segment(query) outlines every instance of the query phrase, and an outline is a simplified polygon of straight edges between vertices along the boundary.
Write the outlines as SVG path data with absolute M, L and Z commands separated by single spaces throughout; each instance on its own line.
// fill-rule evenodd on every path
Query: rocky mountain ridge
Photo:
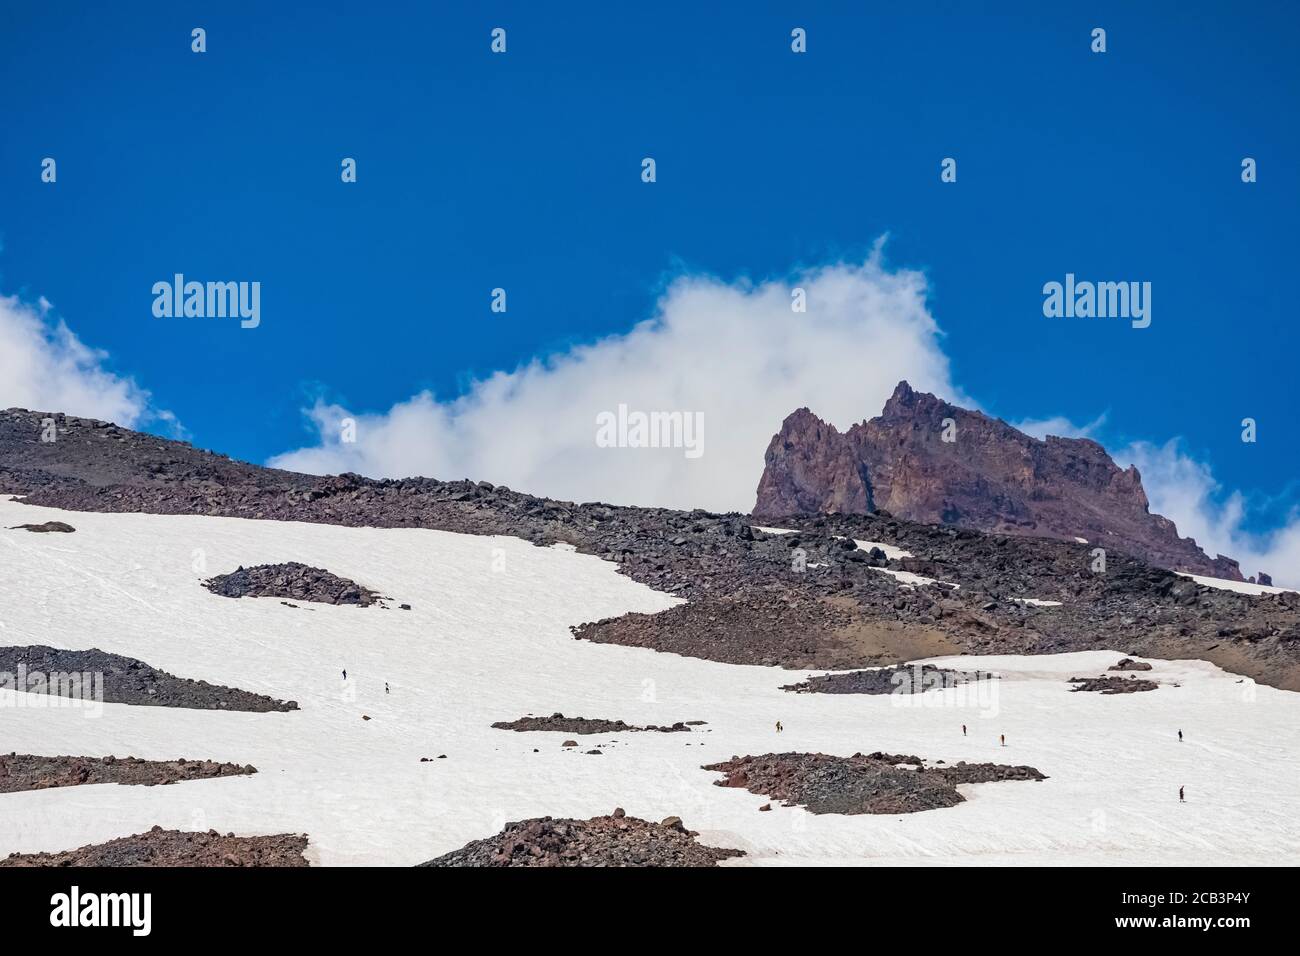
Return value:
M 853 514 L 880 510 L 907 521 L 948 525 L 986 532 L 1059 538 L 1126 552 L 1159 567 L 1239 581 L 1244 580 L 1237 562 L 1220 554 L 1211 558 L 1190 538 L 1180 538 L 1173 521 L 1151 511 L 1137 468 L 1120 469 L 1100 444 L 1087 438 L 1033 438 L 1004 422 L 917 392 L 905 380 L 898 385 L 879 416 L 859 423 L 843 434 L 804 407 L 788 416 L 768 447 L 753 514 L 768 520 L 819 513 Z

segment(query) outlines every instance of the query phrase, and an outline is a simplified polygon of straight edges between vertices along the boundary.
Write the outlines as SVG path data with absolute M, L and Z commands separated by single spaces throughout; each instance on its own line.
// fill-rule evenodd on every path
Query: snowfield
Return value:
M 1200 661 L 1153 662 L 1157 691 L 1115 696 L 1069 692 L 1068 677 L 1101 675 L 1123 649 L 1046 657 L 961 657 L 934 662 L 1003 674 L 978 693 L 966 685 L 912 697 L 793 694 L 778 689 L 812 673 L 716 663 L 572 639 L 569 626 L 630 611 L 659 612 L 678 602 L 617 574 L 614 565 L 592 557 L 509 538 L 218 518 L 70 513 L 0 499 L 0 527 L 58 519 L 76 526 L 74 535 L 0 530 L 0 643 L 105 649 L 174 673 L 300 702 L 299 712 L 256 714 L 105 705 L 97 718 L 77 709 L 18 706 L 20 694 L 0 690 L 0 752 L 202 758 L 255 764 L 258 774 L 151 788 L 99 785 L 0 795 L 0 853 L 65 850 L 146 830 L 150 827 L 310 835 L 309 859 L 318 864 L 415 864 L 497 832 L 506 821 L 544 815 L 587 817 L 614 810 L 653 820 L 676 814 L 708 844 L 740 848 L 750 855 L 727 865 L 814 863 L 885 864 L 1300 864 L 1300 695 L 1258 685 Z M 819 816 L 780 806 L 758 813 L 767 798 L 718 786 L 700 764 L 783 749 L 847 754 L 882 750 L 952 763 L 959 759 L 1033 765 L 1051 779 L 966 786 L 960 806 L 902 816 Z M 228 599 L 207 592 L 198 581 L 239 566 L 284 561 L 320 566 L 390 597 L 390 607 L 283 606 L 277 599 Z M 491 722 L 554 712 L 640 724 L 706 720 L 694 733 L 587 735 L 573 751 L 560 749 L 566 734 L 494 731 Z

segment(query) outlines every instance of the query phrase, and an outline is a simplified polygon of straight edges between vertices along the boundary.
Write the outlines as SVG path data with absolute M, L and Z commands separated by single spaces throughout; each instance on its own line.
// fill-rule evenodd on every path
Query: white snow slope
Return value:
M 573 640 L 569 626 L 625 612 L 666 610 L 677 600 L 636 584 L 597 558 L 508 538 L 214 518 L 68 513 L 0 501 L 0 527 L 56 519 L 76 526 L 74 535 L 0 530 L 0 642 L 115 651 L 176 674 L 299 701 L 301 712 L 262 715 L 104 704 L 101 714 L 18 705 L 37 696 L 0 690 L 0 752 L 202 758 L 255 764 L 257 775 L 155 787 L 97 785 L 0 795 L 0 853 L 67 850 L 160 826 L 241 833 L 306 832 L 311 862 L 323 864 L 415 864 L 499 831 L 505 821 L 543 815 L 587 817 L 615 809 L 653 820 L 676 814 L 707 843 L 747 850 L 733 865 L 797 863 L 916 864 L 1294 864 L 1300 861 L 1300 695 L 1263 687 L 1201 662 L 1154 662 L 1155 692 L 1107 697 L 1069 692 L 1068 677 L 1098 674 L 1122 655 L 1104 651 L 1048 657 L 959 658 L 949 662 L 1001 672 L 993 698 L 965 698 L 961 687 L 908 698 L 795 694 L 779 690 L 805 673 L 717 663 Z M 877 749 L 927 758 L 1031 764 L 1051 779 L 967 786 L 957 807 L 900 816 L 831 816 L 778 806 L 758 813 L 766 797 L 716 786 L 700 765 L 737 755 L 793 750 L 848 754 Z M 200 588 L 199 579 L 247 565 L 292 560 L 323 567 L 392 597 L 392 609 L 306 605 L 294 610 L 273 599 L 226 599 Z M 642 723 L 706 720 L 694 733 L 585 736 L 576 750 L 561 750 L 565 734 L 494 731 L 491 722 L 553 712 Z

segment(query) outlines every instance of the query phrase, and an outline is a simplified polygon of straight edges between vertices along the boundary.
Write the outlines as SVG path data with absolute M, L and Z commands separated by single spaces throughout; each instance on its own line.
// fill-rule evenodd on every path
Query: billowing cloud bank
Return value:
M 842 429 L 878 411 L 899 379 L 968 407 L 979 407 L 953 383 L 938 327 L 926 304 L 926 281 L 918 271 L 885 269 L 878 249 L 865 263 L 836 263 L 782 281 L 726 283 L 711 277 L 683 276 L 669 286 L 651 319 L 617 335 L 475 382 L 464 395 L 444 402 L 424 391 L 379 413 L 364 413 L 321 401 L 307 411 L 317 437 L 315 445 L 277 456 L 271 465 L 311 473 L 356 472 L 374 477 L 471 477 L 565 500 L 746 511 L 753 503 L 765 448 L 785 415 L 804 405 Z M 1116 452 L 1117 461 L 1139 465 L 1153 510 L 1169 517 L 1208 552 L 1238 557 L 1246 574 L 1267 570 L 1279 585 L 1300 586 L 1300 515 L 1268 535 L 1251 535 L 1242 528 L 1247 503 L 1238 493 L 1224 497 L 1208 466 L 1193 460 L 1173 441 L 1161 447 L 1140 442 Z M 619 417 L 620 405 L 626 413 L 677 412 L 701 417 L 700 448 L 620 446 L 598 441 L 601 416 Z M 1080 427 L 1059 416 L 1018 423 L 1029 434 L 1095 437 L 1106 426 L 1104 415 Z M 792 310 L 796 289 L 805 290 L 807 312 Z
M 163 413 L 152 413 L 149 408 L 149 396 L 130 379 L 119 376 L 104 368 L 105 353 L 86 346 L 62 321 L 52 318 L 50 304 L 42 298 L 34 307 L 14 297 L 0 296 L 0 408 L 21 407 L 35 410 L 54 411 L 111 421 L 132 427 L 152 417 L 168 417 Z
M 937 326 L 926 305 L 926 283 L 920 272 L 886 270 L 877 252 L 863 264 L 835 264 L 782 281 L 728 284 L 712 278 L 682 277 L 669 286 L 652 318 L 626 332 L 477 382 L 462 396 L 444 403 L 425 391 L 379 414 L 359 414 L 334 404 L 318 403 L 309 413 L 320 443 L 273 459 L 274 466 L 314 473 L 353 471 L 376 477 L 482 478 L 536 494 L 571 500 L 746 511 L 752 506 L 765 448 L 783 418 L 803 405 L 842 428 L 879 410 L 900 378 L 955 401 L 966 401 L 952 383 Z M 701 455 L 683 447 L 603 447 L 598 442 L 598 415 L 618 415 L 622 405 L 628 413 L 679 412 L 701 416 Z M 806 312 L 793 311 L 797 288 L 806 294 Z M 342 426 L 347 418 L 356 421 L 354 442 Z

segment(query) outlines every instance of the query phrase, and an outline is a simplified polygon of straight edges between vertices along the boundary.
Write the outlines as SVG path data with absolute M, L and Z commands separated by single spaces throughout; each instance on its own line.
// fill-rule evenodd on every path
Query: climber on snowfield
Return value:
M 342 669 L 342 676 L 344 681 L 348 680 L 347 679 L 347 674 L 346 669 Z
M 1180 728 L 1178 731 L 1178 740 L 1181 742 L 1183 739 L 1183 734 Z
M 1184 791 L 1184 787 L 1180 786 L 1179 793 L 1179 798 L 1180 802 L 1185 802 Z
M 385 693 L 388 694 L 390 693 L 389 685 L 388 682 L 385 682 Z
M 1003 735 L 1000 735 L 1000 740 L 1001 746 L 1005 747 L 1005 734 L 1001 734 Z
M 780 721 L 778 720 L 775 725 L 776 732 L 783 732 L 783 727 Z
M 964 723 L 962 726 L 962 730 L 963 736 L 967 736 L 967 727 Z

